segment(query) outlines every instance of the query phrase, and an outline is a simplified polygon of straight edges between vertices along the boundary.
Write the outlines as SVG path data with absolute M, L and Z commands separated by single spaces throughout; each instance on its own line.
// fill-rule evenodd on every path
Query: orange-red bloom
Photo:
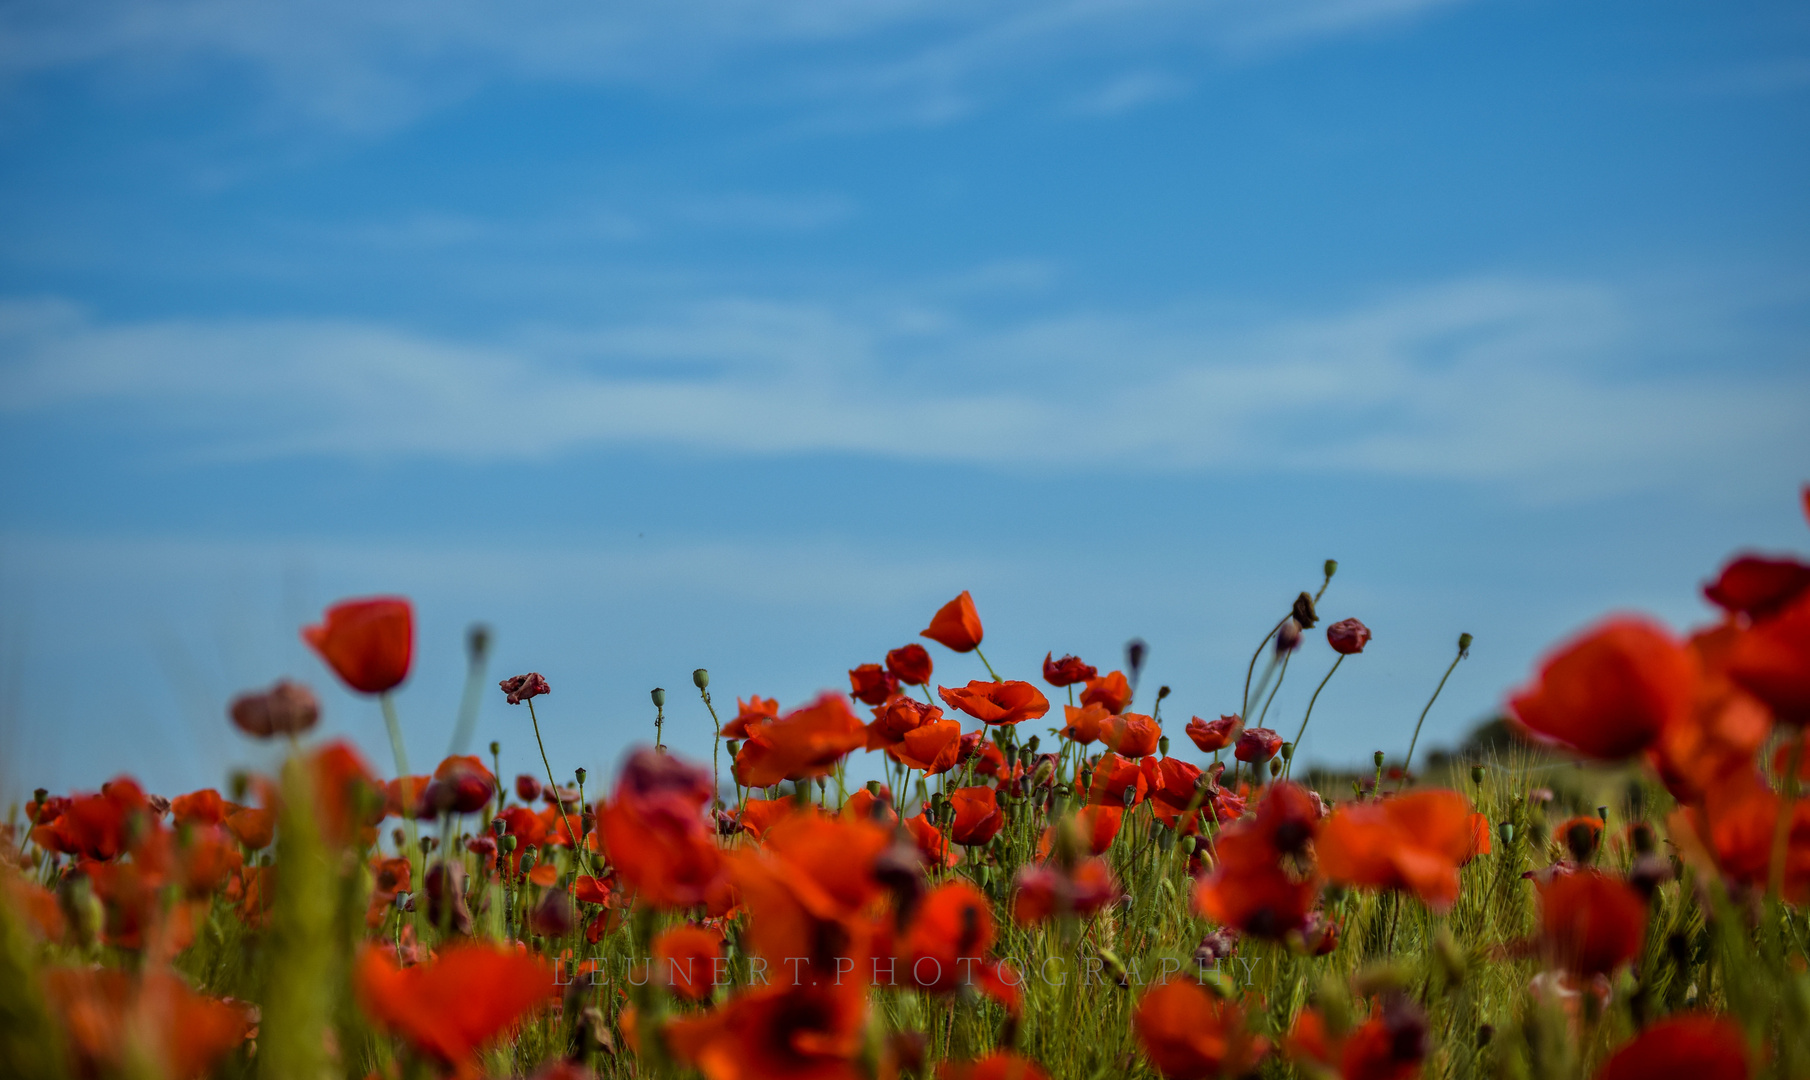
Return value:
M 925 862 L 930 866 L 953 867 L 961 861 L 961 852 L 952 849 L 948 837 L 931 822 L 921 810 L 917 815 L 906 819 L 903 823 Z
M 412 607 L 406 599 L 390 597 L 344 601 L 328 609 L 322 623 L 304 628 L 301 635 L 347 685 L 358 692 L 376 694 L 389 691 L 406 679 L 411 665 L 413 641 Z
M 1237 1004 L 1216 999 L 1197 984 L 1184 980 L 1172 980 L 1147 992 L 1138 1003 L 1133 1022 L 1139 1042 L 1151 1063 L 1167 1080 L 1198 1080 L 1225 1075 L 1240 1075 L 1251 1069 L 1268 1050 L 1267 1041 L 1247 1031 L 1243 1011 Z
M 919 635 L 941 643 L 956 652 L 968 652 L 976 648 L 983 640 L 983 629 L 970 593 L 965 589 L 961 594 L 938 610 L 928 627 Z
M 228 804 L 215 789 L 207 788 L 176 797 L 170 802 L 170 811 L 174 821 L 206 825 L 215 825 L 223 822 L 228 812 Z
M 515 1026 L 523 1017 L 558 1000 L 558 990 L 551 967 L 538 956 L 483 944 L 471 943 L 444 946 L 435 960 L 398 970 L 385 948 L 366 946 L 358 960 L 355 983 L 366 1012 L 378 1025 L 405 1038 L 418 1052 L 447 1066 L 470 1068 L 477 1051 L 486 1043 Z
M 867 742 L 867 729 L 840 695 L 828 692 L 810 704 L 752 729 L 733 765 L 735 778 L 745 787 L 769 787 L 783 780 L 805 780 L 828 774 L 840 759 Z
M 1607 620 L 1564 645 L 1545 660 L 1535 681 L 1509 700 L 1512 719 L 1532 737 L 1595 759 L 1616 760 L 1645 749 L 1671 724 L 1689 717 L 1697 689 L 1697 666 L 1692 654 L 1662 627 L 1643 619 L 1621 617 Z
M 889 749 L 890 756 L 907 766 L 932 774 L 942 774 L 960 762 L 963 739 L 960 722 L 952 719 L 943 719 L 929 722 L 907 733 L 898 745 Z
M 929 993 L 951 993 L 969 985 L 1015 1012 L 1019 1001 L 1016 985 L 1023 980 L 1006 977 L 1007 969 L 985 957 L 996 937 L 991 906 L 985 895 L 966 881 L 954 880 L 931 891 L 918 906 L 899 949 L 899 961 L 906 967 L 899 980 Z
M 1048 653 L 1043 664 L 1043 678 L 1049 684 L 1059 688 L 1085 682 L 1096 677 L 1098 673 L 1094 666 L 1086 664 L 1076 656 L 1066 655 L 1059 660 L 1053 660 L 1053 653 Z
M 93 968 L 55 968 L 44 972 L 43 989 L 60 1020 L 79 1075 L 98 1075 L 146 1069 L 174 1080 L 191 1080 L 211 1072 L 217 1062 L 246 1038 L 253 1025 L 245 1007 L 193 993 L 177 976 L 160 970 L 136 979 L 124 971 Z
M 1279 939 L 1304 928 L 1319 891 L 1319 880 L 1300 858 L 1312 833 L 1315 808 L 1305 791 L 1292 783 L 1273 784 L 1266 793 L 1255 818 L 1221 830 L 1213 846 L 1217 861 L 1212 874 L 1198 884 L 1193 898 L 1197 911 L 1214 921 L 1260 937 Z
M 688 924 L 667 930 L 655 939 L 652 948 L 655 980 L 683 999 L 696 1001 L 708 998 L 717 982 L 727 980 L 727 968 L 721 963 L 723 937 L 718 931 L 694 924 Z
M 1063 914 L 1087 916 L 1103 908 L 1119 897 L 1120 888 L 1105 858 L 1094 856 L 1079 861 L 1069 871 L 1051 863 L 1021 867 L 1016 878 L 1012 910 L 1014 920 L 1021 924 L 1035 924 Z
M 1333 881 L 1362 887 L 1410 891 L 1433 908 L 1445 909 L 1458 897 L 1459 885 L 1458 867 L 1471 858 L 1475 841 L 1471 804 L 1463 795 L 1447 789 L 1431 789 L 1362 804 L 1345 804 L 1320 822 L 1316 835 L 1316 850 L 1321 871 Z
M 1652 1024 L 1617 1051 L 1597 1072 L 1593 1080 L 1703 1080 L 1712 1076 L 1721 1080 L 1745 1080 L 1752 1075 L 1747 1041 L 1740 1027 L 1726 1018 L 1701 1014 L 1676 1014 Z
M 842 820 L 802 812 L 783 819 L 768 831 L 763 848 L 739 851 L 732 860 L 732 872 L 750 916 L 744 936 L 748 948 L 774 965 L 777 974 L 788 962 L 808 964 L 811 971 L 828 977 L 858 969 L 867 956 L 870 925 L 861 915 L 882 891 L 874 870 L 877 857 L 892 843 L 888 831 L 870 822 Z
M 1230 746 L 1238 736 L 1242 728 L 1242 719 L 1236 715 L 1222 715 L 1217 720 L 1207 721 L 1197 716 L 1191 718 L 1184 731 L 1198 748 L 1204 753 L 1216 753 Z
M 848 672 L 851 687 L 850 696 L 868 705 L 879 705 L 898 692 L 898 679 L 878 664 L 861 664 Z
M 1143 801 L 1149 791 L 1149 775 L 1140 768 L 1139 762 L 1108 752 L 1094 766 L 1093 778 L 1088 790 L 1088 800 L 1090 804 L 1117 807 L 1135 806 Z
M 779 704 L 778 699 L 763 699 L 755 694 L 747 701 L 738 701 L 738 714 L 723 726 L 719 733 L 723 738 L 746 739 L 754 728 L 770 720 L 778 718 Z
M 1421 1066 L 1428 1050 L 1428 1024 L 1425 1015 L 1407 999 L 1397 996 L 1387 999 L 1370 1018 L 1351 1031 L 1335 1036 L 1327 1027 L 1324 1017 L 1315 1009 L 1302 1010 L 1284 1042 L 1285 1052 L 1295 1061 L 1311 1064 L 1344 1080 L 1410 1080 L 1421 1075 Z
M 954 842 L 966 846 L 981 846 L 991 841 L 1005 825 L 1005 818 L 994 789 L 986 785 L 957 789 L 948 796 L 955 812 L 950 834 Z
M 990 724 L 1015 724 L 1023 720 L 1040 718 L 1048 712 L 1050 702 L 1031 684 L 1020 681 L 986 682 L 977 680 L 969 682 L 965 688 L 938 687 L 938 694 L 947 705 Z
M 620 877 L 636 890 L 640 901 L 661 907 L 687 907 L 705 902 L 726 872 L 720 849 L 702 811 L 714 794 L 710 773 L 670 755 L 643 748 L 632 754 L 618 779 L 612 798 L 597 810 L 598 833 Z
M 1585 978 L 1610 973 L 1639 954 L 1644 936 L 1647 912 L 1640 895 L 1622 881 L 1589 869 L 1557 876 L 1540 888 L 1542 907 L 1542 941 L 1550 958 L 1572 974 Z
M 927 686 L 935 669 L 930 655 L 924 647 L 915 642 L 887 652 L 885 662 L 887 672 L 900 684 L 915 686 Z
M 1130 687 L 1125 675 L 1121 671 L 1113 670 L 1106 675 L 1088 679 L 1080 698 L 1082 705 L 1099 704 L 1110 714 L 1117 714 L 1122 712 L 1131 699 Z
M 1125 714 L 1110 717 L 1102 723 L 1100 739 L 1108 748 L 1125 757 L 1141 758 L 1155 753 L 1162 733 L 1160 726 L 1152 717 L 1140 714 Z
M 1090 745 L 1100 738 L 1102 727 L 1111 715 L 1102 705 L 1090 703 L 1082 706 L 1064 705 L 1066 723 L 1060 734 L 1082 745 Z
M 1716 580 L 1702 587 L 1705 597 L 1732 615 L 1739 614 L 1756 620 L 1765 618 L 1784 609 L 1810 588 L 1810 566 L 1790 556 L 1774 558 L 1755 555 L 1743 555 L 1726 564 Z
M 1800 727 L 1810 723 L 1810 593 L 1802 593 L 1791 605 L 1775 616 L 1756 623 L 1735 641 L 1728 654 L 1727 673 L 1729 678 L 1768 707 L 1779 722 Z
M 866 991 L 855 979 L 845 979 L 840 986 L 827 978 L 819 985 L 793 985 L 783 977 L 770 986 L 747 990 L 708 1013 L 668 1021 L 666 1028 L 666 1046 L 680 1062 L 698 1069 L 707 1080 L 775 1080 L 796 1077 L 802 1080 L 865 1080 L 867 1073 L 858 1064 L 866 1018 Z

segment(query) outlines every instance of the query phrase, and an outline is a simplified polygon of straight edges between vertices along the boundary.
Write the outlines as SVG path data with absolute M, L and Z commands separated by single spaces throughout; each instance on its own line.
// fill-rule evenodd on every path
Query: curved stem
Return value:
M 1776 899 L 1783 890 L 1792 821 L 1799 792 L 1799 773 L 1805 753 L 1805 728 L 1798 727 L 1791 738 L 1784 781 L 1785 789 L 1772 839 L 1768 885 L 1768 895 Z
M 992 667 L 977 644 L 973 651 L 982 661 L 995 683 L 1002 681 Z
M 1292 653 L 1283 660 L 1282 667 L 1275 684 L 1266 698 L 1258 720 L 1257 726 L 1262 727 L 1269 708 L 1286 675 L 1289 662 L 1292 658 Z
M 581 869 L 588 869 L 583 849 L 584 838 L 573 828 L 563 800 L 559 796 L 559 786 L 554 778 L 538 727 L 538 723 L 531 697 L 526 701 L 530 710 L 531 721 L 538 746 L 547 772 L 549 783 L 552 787 L 555 801 L 560 810 L 562 820 L 573 843 L 575 858 Z
M 1328 673 L 1322 680 L 1312 696 L 1301 726 L 1293 743 L 1294 749 L 1287 767 L 1287 773 L 1292 774 L 1292 762 L 1301 756 L 1301 743 L 1315 704 L 1320 693 L 1333 675 L 1338 669 L 1347 654 L 1341 653 Z
M 1402 769 L 1403 773 L 1401 783 L 1397 788 L 1405 787 L 1414 752 L 1423 723 L 1430 710 L 1459 661 L 1465 658 L 1466 653 L 1462 651 L 1451 662 L 1417 721 Z
M 1241 720 L 1245 719 L 1248 713 L 1248 707 L 1250 695 L 1250 685 L 1257 659 L 1261 656 L 1264 649 L 1290 616 L 1285 615 L 1263 638 L 1254 652 L 1248 665 L 1239 714 Z
M 711 696 L 707 689 L 700 688 L 700 694 L 713 720 L 713 787 L 712 794 L 713 802 L 720 805 L 721 801 L 718 792 L 720 784 L 719 770 L 721 735 L 721 723 L 715 712 Z

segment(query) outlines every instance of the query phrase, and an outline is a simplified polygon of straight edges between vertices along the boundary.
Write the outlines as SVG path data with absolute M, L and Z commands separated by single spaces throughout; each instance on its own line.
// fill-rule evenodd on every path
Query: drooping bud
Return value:
M 1269 763 L 1269 772 L 1272 778 L 1278 777 L 1280 775 L 1283 765 L 1282 761 L 1278 758 L 1272 758 Z
M 698 689 L 702 690 L 708 687 L 710 679 L 708 670 L 703 668 L 699 668 L 694 670 L 692 677 L 694 684 Z
M 1313 597 L 1308 593 L 1304 591 L 1298 595 L 1291 608 L 1291 614 L 1296 623 L 1303 629 L 1312 628 L 1318 621 Z

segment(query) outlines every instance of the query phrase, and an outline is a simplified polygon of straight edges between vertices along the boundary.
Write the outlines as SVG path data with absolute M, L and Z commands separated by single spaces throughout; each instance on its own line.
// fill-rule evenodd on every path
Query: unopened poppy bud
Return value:
M 504 835 L 499 838 L 499 843 L 502 851 L 506 853 L 513 853 L 519 845 L 519 841 L 517 837 L 513 835 Z
M 577 783 L 581 785 L 585 782 L 587 776 L 587 772 L 584 768 L 580 767 L 575 770 L 575 778 Z
M 1338 568 L 1338 562 L 1334 559 L 1326 559 L 1323 565 L 1323 571 L 1325 580 L 1329 582 L 1336 573 Z
M 708 687 L 710 679 L 709 672 L 705 668 L 694 669 L 692 677 L 695 686 L 701 690 Z
M 539 849 L 531 846 L 525 849 L 521 861 L 521 869 L 525 873 L 532 869 L 539 861 L 538 853 Z
M 1046 787 L 1053 783 L 1055 768 L 1054 761 L 1047 758 L 1039 760 L 1032 777 L 1032 784 L 1036 787 Z
M 34 804 L 41 805 L 47 801 L 49 796 L 48 789 L 40 787 L 34 790 Z
M 495 740 L 494 740 L 489 743 L 489 752 L 494 757 L 500 754 L 500 742 Z
M 1159 736 L 1158 743 L 1159 753 L 1164 757 L 1168 757 L 1170 746 L 1170 740 L 1167 735 Z
M 1467 632 L 1460 634 L 1458 641 L 1458 650 L 1460 657 L 1468 656 L 1468 651 L 1473 641 L 1473 636 Z
M 1124 805 L 1128 807 L 1133 805 L 1135 801 L 1136 791 L 1135 785 L 1126 785 L 1122 795 L 1122 801 Z
M 1282 769 L 1282 761 L 1278 758 L 1273 758 L 1269 763 L 1269 771 L 1272 778 L 1279 776 Z
M 739 741 L 732 739 L 727 741 L 726 745 L 726 749 L 730 757 L 733 758 L 737 756 L 741 745 Z
M 1278 656 L 1284 656 L 1298 648 L 1302 639 L 1301 624 L 1292 616 L 1283 621 L 1275 636 L 1275 651 Z
M 1373 755 L 1374 764 L 1379 769 L 1383 767 L 1385 759 L 1385 753 L 1380 750 L 1376 750 Z
M 1485 775 L 1485 767 L 1480 764 L 1472 765 L 1470 772 L 1471 778 L 1474 784 L 1481 785 Z
M 656 687 L 651 692 L 652 703 L 658 708 L 663 708 L 666 701 L 666 695 L 664 689 Z
M 1032 753 L 1036 753 L 1040 745 L 1040 738 L 1036 735 L 1032 735 L 1026 741 L 1024 745 L 1027 750 Z
M 419 838 L 419 846 L 424 855 L 432 852 L 438 845 L 436 839 L 430 836 L 424 836 Z
M 1279 751 L 1281 759 L 1286 762 L 1292 762 L 1292 757 L 1294 750 L 1294 743 L 1286 741 L 1282 743 Z
M 1304 591 L 1298 595 L 1291 608 L 1291 614 L 1295 622 L 1303 629 L 1312 628 L 1317 622 L 1317 616 L 1313 597 L 1308 593 Z
M 486 656 L 490 645 L 491 635 L 490 627 L 481 623 L 474 623 L 467 630 L 467 642 L 468 654 L 472 663 L 481 663 Z
M 1191 835 L 1182 838 L 1180 846 L 1185 854 L 1192 854 L 1197 846 L 1195 837 Z

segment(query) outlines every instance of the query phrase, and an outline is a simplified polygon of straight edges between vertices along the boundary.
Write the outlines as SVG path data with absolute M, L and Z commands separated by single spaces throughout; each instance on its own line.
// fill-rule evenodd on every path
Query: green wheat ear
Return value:
M 297 755 L 286 762 L 283 772 L 283 805 L 279 820 L 276 885 L 268 965 L 264 973 L 258 1071 L 266 1080 L 316 1080 L 334 1073 L 327 1054 L 326 1033 L 332 1018 L 336 987 L 334 979 L 333 872 L 316 823 L 313 787 L 307 763 Z

